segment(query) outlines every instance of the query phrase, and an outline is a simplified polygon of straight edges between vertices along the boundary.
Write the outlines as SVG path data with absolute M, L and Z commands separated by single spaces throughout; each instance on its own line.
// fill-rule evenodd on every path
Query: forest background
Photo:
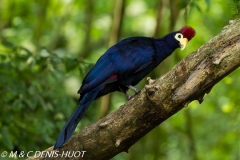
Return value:
M 13 0 L 0 0 L 0 102 L 1 106 L 0 119 L 0 151 L 40 151 L 54 145 L 59 133 L 76 106 L 79 96 L 77 92 L 85 75 L 93 66 L 96 61 L 111 45 L 124 38 L 135 36 L 160 37 L 185 25 L 193 26 L 197 33 L 184 51 L 176 51 L 153 71 L 149 76 L 156 78 L 169 70 L 184 57 L 197 49 L 220 32 L 224 26 L 228 24 L 230 20 L 238 17 L 240 2 L 235 0 L 228 1 L 224 0 L 123 0 L 110 1 L 104 0 L 99 1 L 87 0 L 43 0 L 39 1 Z M 209 95 L 205 96 L 202 105 L 195 101 L 190 103 L 188 107 L 182 110 L 157 127 L 130 148 L 129 153 L 122 153 L 114 157 L 113 160 L 158 160 L 163 159 L 167 160 L 230 159 L 236 160 L 240 159 L 240 116 L 239 112 L 240 100 L 239 94 L 240 86 L 239 79 L 240 69 L 236 70 L 214 86 Z M 95 101 L 91 106 L 77 128 L 76 133 L 88 124 L 96 121 L 107 114 L 117 109 L 127 101 L 122 93 L 113 93 L 103 98 Z M 136 87 L 140 89 L 146 84 L 146 78 Z

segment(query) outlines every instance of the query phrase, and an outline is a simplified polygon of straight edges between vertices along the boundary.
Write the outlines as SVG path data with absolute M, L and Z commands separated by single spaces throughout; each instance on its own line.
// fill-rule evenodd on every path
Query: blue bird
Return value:
M 54 149 L 60 148 L 65 143 L 69 140 L 78 124 L 81 119 L 92 102 L 95 99 L 111 92 L 118 91 L 123 92 L 129 101 L 132 98 L 126 93 L 128 89 L 130 89 L 137 93 L 139 92 L 136 88 L 132 87 L 137 84 L 156 67 L 176 49 L 179 48 L 184 49 L 189 41 L 194 37 L 195 33 L 194 29 L 188 26 L 184 26 L 181 30 L 174 32 L 168 34 L 163 37 L 158 39 L 147 37 L 133 37 L 122 40 L 108 49 L 98 60 L 93 68 L 89 72 L 83 80 L 82 85 L 78 92 L 80 96 L 77 107 L 66 124 L 63 128 L 54 146 Z

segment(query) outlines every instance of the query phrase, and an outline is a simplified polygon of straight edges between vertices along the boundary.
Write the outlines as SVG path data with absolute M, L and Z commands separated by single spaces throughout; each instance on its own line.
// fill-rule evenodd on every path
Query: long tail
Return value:
M 62 145 L 68 141 L 72 135 L 79 122 L 92 102 L 96 97 L 99 92 L 104 88 L 104 85 L 101 85 L 99 86 L 85 94 L 84 96 L 79 102 L 78 106 L 62 130 L 54 146 L 54 150 L 55 149 L 62 147 Z

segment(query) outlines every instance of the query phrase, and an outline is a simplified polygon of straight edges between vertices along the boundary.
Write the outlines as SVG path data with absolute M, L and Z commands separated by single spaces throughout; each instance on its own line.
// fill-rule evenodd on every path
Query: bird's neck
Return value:
M 157 41 L 155 41 L 157 52 L 157 56 L 159 61 L 161 61 L 166 58 L 170 55 L 171 55 L 174 50 L 178 48 L 179 48 L 179 44 L 175 38 L 174 37 L 176 33 L 177 32 L 173 32 L 161 38 L 155 40 Z

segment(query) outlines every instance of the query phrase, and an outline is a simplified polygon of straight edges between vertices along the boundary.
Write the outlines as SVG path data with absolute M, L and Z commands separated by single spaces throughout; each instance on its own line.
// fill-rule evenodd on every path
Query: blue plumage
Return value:
M 122 91 L 126 96 L 126 91 L 130 88 L 138 83 L 176 49 L 180 47 L 180 42 L 176 36 L 177 34 L 181 33 L 181 29 L 180 31 L 171 33 L 162 38 L 157 39 L 145 37 L 134 37 L 125 39 L 119 42 L 107 50 L 99 59 L 94 66 L 86 76 L 83 81 L 81 87 L 78 92 L 80 95 L 78 106 L 62 130 L 54 147 L 54 149 L 61 147 L 65 142 L 67 142 L 73 133 L 77 125 L 90 105 L 93 100 L 106 94 L 111 92 L 118 91 Z M 189 38 L 190 36 L 185 27 L 185 31 L 188 35 Z M 194 36 L 195 32 L 194 33 L 190 39 Z

